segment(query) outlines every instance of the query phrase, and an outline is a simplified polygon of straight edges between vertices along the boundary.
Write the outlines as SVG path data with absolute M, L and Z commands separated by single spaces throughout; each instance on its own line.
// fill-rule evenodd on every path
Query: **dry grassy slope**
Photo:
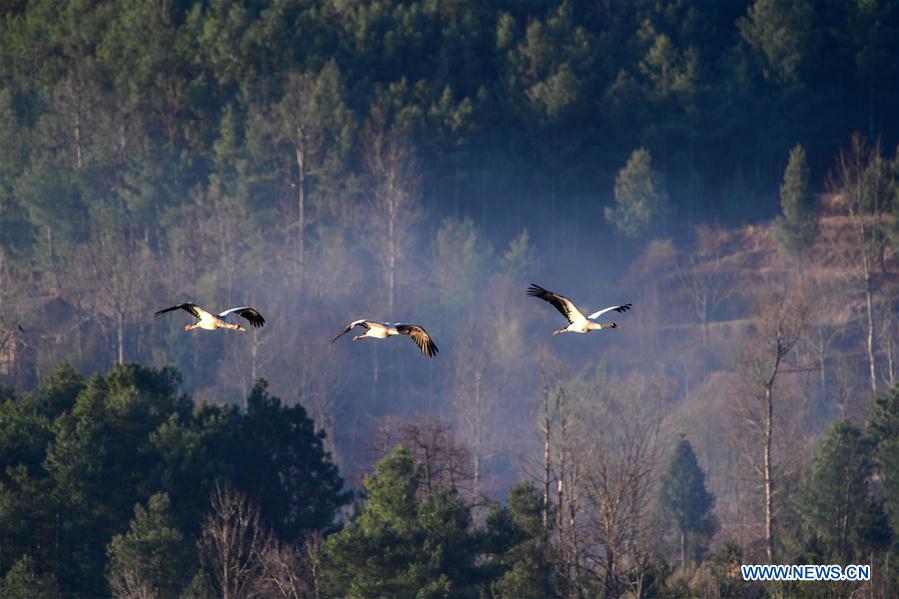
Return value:
M 652 242 L 625 275 L 624 286 L 635 298 L 646 290 L 662 299 L 657 305 L 658 313 L 644 322 L 661 332 L 674 329 L 680 334 L 700 327 L 703 300 L 706 304 L 708 334 L 730 336 L 745 326 L 760 309 L 785 290 L 791 293 L 804 293 L 811 312 L 810 323 L 822 327 L 862 327 L 865 312 L 864 295 L 859 281 L 862 271 L 856 224 L 838 197 L 829 196 L 822 201 L 824 208 L 817 241 L 804 257 L 796 258 L 785 257 L 778 247 L 771 224 L 749 224 L 730 229 L 698 227 L 693 248 L 678 248 L 666 240 Z M 879 306 L 882 317 L 893 310 L 885 299 L 894 297 L 899 279 L 899 259 L 888 243 L 881 271 L 878 264 L 878 294 L 883 305 Z
M 669 404 L 665 430 L 672 440 L 683 433 L 690 439 L 707 474 L 710 488 L 717 497 L 717 514 L 727 525 L 719 535 L 749 543 L 760 538 L 759 514 L 750 509 L 757 504 L 758 485 L 752 469 L 759 460 L 756 432 L 741 413 L 743 350 L 750 342 L 754 318 L 780 294 L 802 293 L 810 313 L 804 341 L 790 358 L 792 367 L 813 367 L 812 371 L 783 375 L 778 381 L 776 419 L 775 458 L 785 477 L 808 460 L 815 448 L 816 438 L 835 417 L 850 417 L 862 422 L 870 405 L 865 348 L 866 313 L 864 295 L 859 279 L 862 272 L 855 225 L 840 197 L 826 197 L 817 241 L 803 258 L 791 259 L 780 252 L 770 223 L 727 228 L 698 228 L 692 247 L 677 247 L 668 240 L 653 241 L 631 266 L 623 281 L 624 291 L 635 302 L 615 354 L 635 370 L 654 376 L 660 370 L 677 382 L 677 397 Z M 896 346 L 896 323 L 891 321 L 899 293 L 899 260 L 888 244 L 882 266 L 878 265 L 877 346 L 880 375 L 886 375 L 889 335 Z M 700 314 L 703 299 L 709 306 L 704 340 Z M 817 368 L 823 355 L 825 366 L 824 377 Z

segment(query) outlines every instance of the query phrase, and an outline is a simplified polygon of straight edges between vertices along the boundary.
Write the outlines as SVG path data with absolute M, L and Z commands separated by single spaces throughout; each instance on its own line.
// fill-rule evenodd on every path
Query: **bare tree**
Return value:
M 381 424 L 370 445 L 376 460 L 385 457 L 397 444 L 403 444 L 409 452 L 421 474 L 421 484 L 418 494 L 427 499 L 440 490 L 451 490 L 457 492 L 473 506 L 479 500 L 474 481 L 471 456 L 469 449 L 455 440 L 452 428 L 438 418 L 428 417 L 405 420 L 395 417 L 387 417 Z
M 750 339 L 740 359 L 740 393 L 738 409 L 746 421 L 758 432 L 761 443 L 761 462 L 758 469 L 762 484 L 766 555 L 770 563 L 774 563 L 775 545 L 773 500 L 775 491 L 774 464 L 772 449 L 774 430 L 775 387 L 779 376 L 786 372 L 805 371 L 809 368 L 800 368 L 787 361 L 799 342 L 806 324 L 808 309 L 801 295 L 787 297 L 782 295 L 758 307 L 758 315 L 754 320 Z
M 565 589 L 575 589 L 581 577 L 582 546 L 579 522 L 583 499 L 586 495 L 583 482 L 590 463 L 587 458 L 590 435 L 580 426 L 576 405 L 572 405 L 577 390 L 561 384 L 556 389 L 557 436 L 554 441 L 556 461 L 552 469 L 556 483 L 556 529 L 559 569 L 563 593 Z M 591 401 L 586 397 L 580 397 L 582 401 Z
M 125 569 L 108 574 L 107 579 L 112 596 L 116 599 L 162 599 L 161 595 L 156 587 L 142 575 L 134 570 L 130 569 Z
M 489 442 L 488 420 L 495 409 L 499 393 L 507 374 L 507 365 L 496 360 L 498 350 L 490 337 L 493 331 L 487 330 L 482 320 L 471 318 L 466 323 L 458 338 L 453 367 L 452 398 L 464 433 L 472 446 L 475 488 L 478 493 L 482 490 L 483 478 L 482 460 L 487 452 L 485 447 Z
M 852 224 L 851 237 L 852 251 L 847 260 L 853 283 L 864 294 L 866 322 L 866 343 L 869 385 L 872 393 L 877 393 L 877 380 L 875 314 L 876 295 L 879 289 L 884 269 L 883 264 L 886 239 L 884 233 L 884 219 L 895 191 L 888 163 L 882 156 L 879 141 L 870 147 L 859 134 L 854 133 L 849 148 L 839 152 L 835 169 L 829 177 L 828 183 L 831 190 L 841 196 L 848 210 Z
M 269 536 L 262 527 L 259 505 L 240 491 L 226 484 L 216 486 L 211 495 L 211 511 L 205 519 L 198 543 L 199 554 L 206 578 L 216 595 L 225 599 L 240 599 L 253 596 L 265 572 L 265 549 L 270 543 Z
M 87 312 L 103 314 L 111 319 L 115 338 L 115 356 L 118 364 L 125 363 L 125 332 L 130 319 L 141 312 L 145 286 L 148 279 L 148 271 L 153 262 L 149 249 L 136 235 L 126 215 L 110 210 L 95 221 L 90 240 L 80 248 L 76 260 L 77 269 L 73 272 L 82 282 L 74 284 L 83 291 L 84 308 Z
M 263 565 L 263 572 L 254 588 L 260 597 L 290 599 L 320 599 L 321 574 L 316 558 L 324 539 L 317 530 L 308 533 L 302 545 L 298 547 L 287 543 L 279 542 L 273 535 L 269 536 L 260 558 Z
M 594 532 L 591 550 L 588 554 L 602 580 L 604 597 L 618 597 L 622 591 L 621 569 L 624 564 L 632 564 L 638 571 L 648 552 L 649 525 L 648 510 L 659 453 L 658 438 L 662 422 L 661 406 L 668 393 L 667 389 L 638 380 L 620 381 L 608 380 L 602 382 L 607 391 L 598 391 L 605 405 L 603 410 L 594 414 L 594 421 L 589 423 L 591 429 L 600 433 L 593 436 L 585 473 L 585 498 Z
M 265 149 L 263 155 L 271 159 L 284 188 L 295 194 L 295 217 L 287 231 L 295 230 L 297 275 L 298 284 L 302 285 L 307 269 L 307 253 L 306 230 L 310 222 L 310 198 L 320 182 L 336 172 L 345 143 L 343 139 L 352 119 L 342 99 L 342 87 L 339 70 L 334 62 L 329 62 L 320 72 L 302 71 L 290 72 L 286 78 L 283 97 L 263 111 L 254 111 L 251 117 L 251 135 L 258 137 L 255 149 Z
M 707 344 L 708 334 L 708 323 L 723 302 L 731 296 L 733 291 L 733 272 L 721 261 L 724 255 L 723 246 L 726 233 L 722 229 L 699 225 L 695 230 L 697 241 L 694 251 L 681 256 L 677 263 L 676 276 L 681 286 L 689 295 L 694 312 L 701 325 L 703 346 Z
M 543 493 L 542 523 L 544 528 L 549 530 L 550 526 L 551 497 L 550 492 L 552 480 L 552 471 L 553 425 L 558 407 L 558 387 L 551 390 L 544 359 L 541 354 L 539 362 L 541 393 L 541 404 L 539 422 L 539 431 L 542 439 L 543 451 L 542 476 L 541 486 Z
M 4 250 L 0 247 L 0 376 L 9 376 L 13 371 L 18 360 L 19 338 L 23 330 L 22 323 L 23 318 L 22 313 L 25 306 L 24 300 L 27 296 L 24 284 L 10 272 L 11 267 L 6 258 Z
M 394 309 L 398 270 L 411 242 L 412 230 L 411 226 L 419 217 L 419 190 L 421 178 L 415 152 L 407 133 L 390 129 L 387 120 L 387 109 L 383 102 L 377 102 L 363 130 L 363 162 L 375 189 L 364 215 L 366 233 L 363 238 L 380 266 L 387 295 L 387 310 L 392 314 Z

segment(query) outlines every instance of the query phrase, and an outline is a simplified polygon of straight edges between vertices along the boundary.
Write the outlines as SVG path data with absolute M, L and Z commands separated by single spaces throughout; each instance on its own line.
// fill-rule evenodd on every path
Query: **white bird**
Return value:
M 154 312 L 155 316 L 178 309 L 182 309 L 188 312 L 195 318 L 197 322 L 185 326 L 185 332 L 198 328 L 206 330 L 213 330 L 221 328 L 241 331 L 245 331 L 244 327 L 239 324 L 228 322 L 229 316 L 236 314 L 244 318 L 254 327 L 261 327 L 265 324 L 265 320 L 257 310 L 247 306 L 231 308 L 216 315 L 208 311 L 192 302 L 187 302 Z
M 363 326 L 367 331 L 363 334 L 352 337 L 354 341 L 359 341 L 365 338 L 385 339 L 390 336 L 401 335 L 408 335 L 420 349 L 422 354 L 427 357 L 434 357 L 438 352 L 438 348 L 426 331 L 421 326 L 401 323 L 382 323 L 370 320 L 362 319 L 350 323 L 330 341 L 331 345 L 339 338 L 357 326 Z
M 535 284 L 531 284 L 527 291 L 527 295 L 540 298 L 550 303 L 565 316 L 569 323 L 567 327 L 554 331 L 554 335 L 567 332 L 584 333 L 593 330 L 599 330 L 619 327 L 615 322 L 605 323 L 592 322 L 599 316 L 610 311 L 622 313 L 632 308 L 631 303 L 608 307 L 597 311 L 586 317 L 569 298 L 547 290 Z

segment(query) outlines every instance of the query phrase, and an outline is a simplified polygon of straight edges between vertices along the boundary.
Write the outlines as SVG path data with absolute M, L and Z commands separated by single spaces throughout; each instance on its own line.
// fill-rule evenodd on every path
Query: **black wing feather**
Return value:
M 329 345 L 333 345 L 339 338 L 351 330 L 356 326 L 362 326 L 366 329 L 370 328 L 366 321 L 354 321 L 349 324 L 343 329 L 339 332 L 330 340 Z
M 160 310 L 154 313 L 154 316 L 157 316 L 161 314 L 176 310 L 181 309 L 185 310 L 198 320 L 200 320 L 200 316 L 198 310 L 197 311 L 198 306 L 191 302 L 184 303 Z
M 567 302 L 571 302 L 571 300 L 532 283 L 527 290 L 527 296 L 537 297 L 546 301 L 552 305 L 568 320 L 569 324 L 573 322 L 572 316 L 569 311 Z
M 399 333 L 409 335 L 419 348 L 422 354 L 427 357 L 434 357 L 439 351 L 436 345 L 425 330 L 421 327 L 416 325 L 397 324 L 396 328 Z
M 614 311 L 621 313 L 625 312 L 631 309 L 632 308 L 632 304 L 631 303 L 627 303 L 614 308 Z
M 248 308 L 238 312 L 239 315 L 244 318 L 254 327 L 261 327 L 265 324 L 265 320 L 263 316 L 256 310 L 252 308 Z

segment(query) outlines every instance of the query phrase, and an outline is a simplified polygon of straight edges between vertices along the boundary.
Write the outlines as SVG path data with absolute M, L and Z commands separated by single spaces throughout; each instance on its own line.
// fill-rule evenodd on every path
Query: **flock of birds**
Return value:
M 553 334 L 570 333 L 585 333 L 619 326 L 613 322 L 596 322 L 597 317 L 612 311 L 622 313 L 631 309 L 631 303 L 607 307 L 585 316 L 569 298 L 547 290 L 535 284 L 531 284 L 527 290 L 527 295 L 541 299 L 551 304 L 568 320 L 568 326 L 556 330 Z M 252 327 L 262 327 L 265 323 L 263 316 L 254 308 L 247 306 L 231 308 L 218 314 L 213 313 L 192 302 L 186 302 L 157 311 L 155 316 L 180 309 L 189 313 L 195 318 L 195 322 L 184 327 L 187 332 L 198 328 L 206 330 L 226 329 L 244 331 L 244 327 L 237 323 L 228 321 L 238 316 L 244 318 Z M 331 345 L 342 336 L 358 326 L 365 329 L 364 333 L 353 337 L 354 342 L 368 338 L 383 339 L 398 335 L 406 335 L 416 344 L 425 357 L 434 357 L 438 352 L 438 348 L 426 330 L 419 325 L 412 324 L 381 322 L 365 319 L 359 319 L 348 324 L 330 341 Z

